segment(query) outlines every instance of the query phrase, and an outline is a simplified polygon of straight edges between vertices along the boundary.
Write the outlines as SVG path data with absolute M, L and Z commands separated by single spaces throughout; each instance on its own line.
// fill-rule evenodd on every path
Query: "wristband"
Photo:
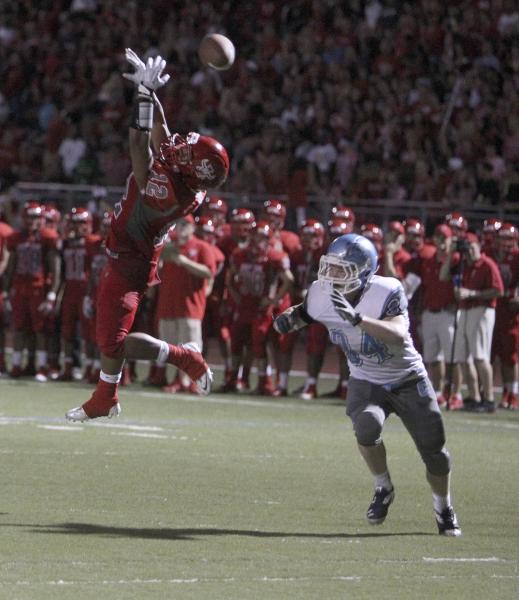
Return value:
M 351 322 L 352 325 L 355 326 L 359 325 L 363 320 L 363 316 L 360 313 L 356 313 L 354 318 Z
M 151 91 L 143 85 L 141 83 L 138 87 L 138 94 L 134 108 L 133 117 L 134 127 L 139 130 L 146 131 L 150 131 L 153 126 L 153 113 L 154 103 Z

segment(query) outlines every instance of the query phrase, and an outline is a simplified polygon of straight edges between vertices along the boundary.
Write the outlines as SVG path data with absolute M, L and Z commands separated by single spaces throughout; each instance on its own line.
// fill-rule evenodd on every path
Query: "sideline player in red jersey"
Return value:
M 5 352 L 5 332 L 12 307 L 10 305 L 7 292 L 2 292 L 0 295 L 0 377 L 6 373 Z M 8 262 L 9 254 L 7 250 L 7 238 L 13 233 L 13 229 L 6 223 L 0 220 L 0 287 L 2 284 L 2 276 L 7 266 Z
M 7 241 L 7 248 L 10 254 L 3 284 L 5 292 L 10 293 L 14 331 L 11 377 L 16 378 L 22 375 L 21 363 L 23 350 L 30 336 L 34 333 L 36 337 L 36 353 L 37 371 L 35 375 L 36 380 L 42 382 L 47 381 L 47 349 L 45 331 L 46 317 L 54 311 L 56 295 L 60 282 L 60 262 L 57 247 L 58 238 L 56 232 L 43 227 L 43 208 L 38 202 L 30 201 L 25 204 L 23 210 L 23 227 L 12 234 Z
M 258 386 L 257 393 L 263 395 L 273 395 L 267 376 L 267 342 L 272 330 L 272 318 L 275 307 L 290 289 L 293 281 L 288 256 L 284 253 L 273 250 L 270 244 L 271 228 L 267 221 L 259 221 L 252 232 L 249 244 L 244 249 L 238 248 L 231 255 L 227 281 L 227 286 L 235 305 L 231 330 L 232 362 L 232 375 L 221 391 L 226 392 L 237 391 L 237 377 L 244 347 L 251 346 L 258 370 Z
M 229 162 L 227 151 L 215 139 L 192 132 L 185 137 L 170 133 L 162 107 L 155 94 L 156 90 L 167 83 L 169 76 L 162 73 L 167 63 L 160 57 L 149 58 L 145 65 L 131 49 L 126 49 L 126 58 L 135 71 L 123 75 L 137 86 L 137 93 L 133 121 L 129 131 L 129 144 L 132 169 L 123 198 L 115 207 L 107 243 L 108 263 L 103 272 L 97 298 L 97 340 L 101 354 L 101 374 L 94 393 L 86 403 L 67 412 L 67 420 L 82 421 L 103 416 L 117 416 L 120 412 L 117 391 L 125 359 L 142 359 L 169 363 L 181 369 L 196 383 L 198 391 L 205 394 L 209 393 L 213 375 L 196 344 L 173 345 L 144 333 L 130 332 L 139 305 L 148 287 L 158 283 L 157 271 L 158 261 L 169 231 L 177 219 L 192 213 L 199 207 L 205 196 L 205 188 L 220 186 L 228 176 Z

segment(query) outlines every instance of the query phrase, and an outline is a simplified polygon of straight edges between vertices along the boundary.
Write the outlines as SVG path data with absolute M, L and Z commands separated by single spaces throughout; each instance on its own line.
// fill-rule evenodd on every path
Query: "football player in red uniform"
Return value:
M 72 381 L 73 352 L 78 323 L 79 321 L 81 340 L 89 341 L 90 326 L 89 322 L 83 311 L 83 302 L 87 291 L 88 273 L 88 257 L 93 253 L 88 247 L 97 245 L 99 241 L 98 236 L 92 235 L 92 217 L 89 211 L 83 207 L 74 207 L 67 216 L 68 229 L 66 237 L 63 242 L 63 260 L 64 264 L 63 287 L 63 292 L 61 304 L 61 333 L 64 358 L 64 369 L 58 379 L 62 381 Z M 89 361 L 93 359 L 91 346 L 87 343 L 85 349 Z
M 497 235 L 497 251 L 494 258 L 498 265 L 504 286 L 504 295 L 497 299 L 495 324 L 492 343 L 492 361 L 494 362 L 496 358 L 500 359 L 503 387 L 503 393 L 499 408 L 519 409 L 518 393 L 519 371 L 519 299 L 518 295 L 519 277 L 519 250 L 518 246 L 519 234 L 516 226 L 505 221 L 499 229 Z
M 108 263 L 103 272 L 97 298 L 97 340 L 101 353 L 101 369 L 100 378 L 92 397 L 82 406 L 71 409 L 66 415 L 69 420 L 82 421 L 103 416 L 114 416 L 120 413 L 117 389 L 125 359 L 140 359 L 169 363 L 184 371 L 196 384 L 199 391 L 206 394 L 210 391 L 212 374 L 197 345 L 189 343 L 180 345 L 169 344 L 144 333 L 130 332 L 139 304 L 148 287 L 158 283 L 157 270 L 159 258 L 170 229 L 178 219 L 194 212 L 204 200 L 206 188 L 219 186 L 226 180 L 229 168 L 229 159 L 225 148 L 215 139 L 192 132 L 185 137 L 170 133 L 161 104 L 154 92 L 166 83 L 170 76 L 162 74 L 166 64 L 162 57 L 149 58 L 145 65 L 132 50 L 126 49 L 126 57 L 135 71 L 124 76 L 136 85 L 137 91 L 133 121 L 129 131 L 129 143 L 132 168 L 122 200 L 115 206 L 107 242 Z
M 350 207 L 343 205 L 339 205 L 332 208 L 332 213 L 330 221 L 334 219 L 339 219 L 346 223 L 347 227 L 345 233 L 353 233 L 354 229 L 356 218 L 354 211 Z
M 5 351 L 5 331 L 7 327 L 12 307 L 9 301 L 7 291 L 0 293 L 0 376 L 6 374 Z M 8 263 L 9 254 L 7 248 L 7 238 L 13 233 L 13 229 L 6 223 L 0 220 L 0 289 L 4 289 L 2 285 L 2 277 Z
M 498 249 L 498 233 L 502 225 L 502 221 L 500 219 L 492 217 L 484 220 L 482 226 L 481 232 L 482 246 L 481 251 L 487 255 L 495 259 Z
M 258 368 L 258 383 L 257 394 L 272 395 L 273 391 L 267 373 L 267 342 L 272 330 L 272 318 L 275 307 L 291 288 L 293 280 L 288 257 L 285 253 L 274 250 L 269 242 L 273 231 L 267 221 L 259 221 L 251 234 L 249 245 L 243 249 L 237 248 L 231 255 L 227 280 L 227 286 L 235 305 L 231 327 L 232 373 L 228 382 L 222 390 L 228 392 L 237 390 L 238 369 L 242 361 L 242 354 L 245 346 L 250 346 Z
M 278 252 L 282 251 L 286 252 L 289 256 L 301 247 L 300 241 L 298 235 L 293 232 L 284 229 L 286 217 L 286 207 L 279 201 L 274 199 L 270 199 L 264 202 L 261 218 L 269 223 L 272 231 L 271 242 L 272 247 Z
M 215 232 L 217 239 L 222 239 L 230 234 L 230 226 L 226 221 L 228 210 L 227 203 L 221 198 L 214 196 L 210 196 L 205 200 L 201 210 L 202 216 L 210 218 L 215 228 Z
M 310 285 L 317 279 L 320 259 L 324 252 L 326 236 L 325 228 L 320 222 L 314 219 L 304 221 L 299 231 L 302 249 L 293 256 L 291 263 L 291 268 L 294 275 L 295 283 L 292 299 L 294 304 L 302 302 Z M 317 396 L 317 382 L 323 363 L 327 345 L 328 335 L 326 328 L 319 323 L 312 323 L 306 331 L 305 348 L 307 359 L 306 367 L 307 373 L 306 380 L 300 397 L 309 401 Z M 284 336 L 295 341 L 299 332 L 293 332 Z
M 30 201 L 25 204 L 23 210 L 23 227 L 12 234 L 7 241 L 7 247 L 10 254 L 3 284 L 5 292 L 10 292 L 14 332 L 11 376 L 16 378 L 22 375 L 21 363 L 23 350 L 26 345 L 27 338 L 34 333 L 36 338 L 36 380 L 42 382 L 46 381 L 48 371 L 45 332 L 46 317 L 54 311 L 57 293 L 60 283 L 60 261 L 57 249 L 58 238 L 56 232 L 43 227 L 43 208 L 38 202 Z

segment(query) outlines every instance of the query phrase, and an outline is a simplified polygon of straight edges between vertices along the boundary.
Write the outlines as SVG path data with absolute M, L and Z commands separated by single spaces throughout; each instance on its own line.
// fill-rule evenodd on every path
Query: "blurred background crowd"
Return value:
M 166 58 L 173 81 L 163 89 L 161 98 L 173 130 L 206 132 L 222 141 L 232 156 L 231 175 L 225 190 L 286 195 L 290 206 L 305 206 L 309 193 L 352 202 L 377 198 L 441 202 L 461 208 L 475 204 L 498 205 L 519 201 L 519 12 L 514 0 L 417 0 L 352 0 L 348 2 L 299 0 L 273 2 L 152 0 L 148 3 L 86 0 L 21 1 L 3 4 L 0 31 L 0 184 L 3 191 L 17 180 L 122 185 L 128 173 L 127 131 L 132 91 L 123 80 L 125 45 L 146 56 L 160 54 Z M 225 73 L 201 68 L 196 52 L 199 41 L 210 30 L 227 34 L 238 48 L 235 65 Z

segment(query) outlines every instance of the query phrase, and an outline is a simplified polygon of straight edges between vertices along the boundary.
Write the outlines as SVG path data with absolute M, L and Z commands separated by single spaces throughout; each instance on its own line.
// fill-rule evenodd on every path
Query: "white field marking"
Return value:
M 519 423 L 511 423 L 499 421 L 495 422 L 490 421 L 486 420 L 479 421 L 466 419 L 460 419 L 459 422 L 464 424 L 474 426 L 472 425 L 477 425 L 483 427 L 491 427 L 499 429 L 519 429 Z
M 463 562 L 472 563 L 476 562 L 499 563 L 515 563 L 518 561 L 506 559 L 502 559 L 497 557 L 422 557 L 422 560 L 426 562 Z
M 96 427 L 133 430 L 133 431 L 150 432 L 161 432 L 165 431 L 163 427 L 157 426 L 150 426 L 130 425 L 115 423 L 107 422 L 103 422 L 93 421 L 91 424 L 89 421 L 89 426 Z
M 37 428 L 45 429 L 47 430 L 68 431 L 77 431 L 81 432 L 85 429 L 82 427 L 74 426 L 70 426 L 62 425 L 64 426 L 56 425 L 37 425 Z
M 165 435 L 148 433 L 128 432 L 111 432 L 111 435 L 123 436 L 127 436 L 143 438 L 158 439 L 170 439 L 170 436 Z

